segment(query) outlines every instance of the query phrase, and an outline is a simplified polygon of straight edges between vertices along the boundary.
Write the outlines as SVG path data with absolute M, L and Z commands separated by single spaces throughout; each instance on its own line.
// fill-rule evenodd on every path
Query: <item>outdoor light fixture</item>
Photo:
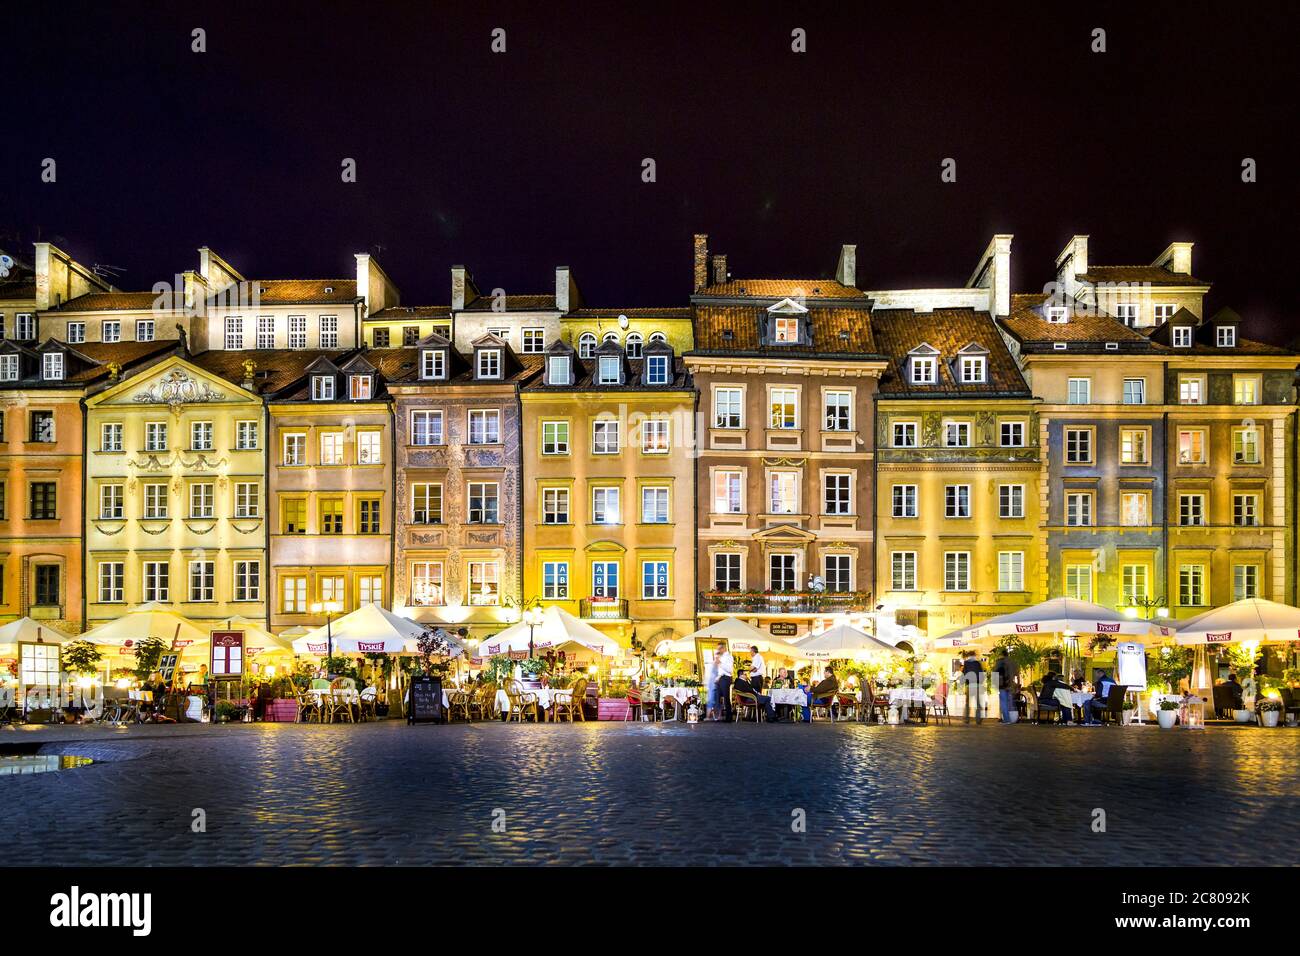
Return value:
M 342 609 L 342 602 L 334 601 L 312 603 L 311 610 L 314 615 L 324 613 L 326 617 L 327 637 L 327 661 L 333 657 L 332 644 L 331 615 L 339 613 Z M 333 675 L 329 675 L 332 679 Z
M 1124 610 L 1124 613 L 1127 618 L 1133 619 L 1137 618 L 1138 614 L 1137 608 L 1133 607 L 1129 607 Z
M 1168 617 L 1170 612 L 1168 608 L 1164 607 L 1159 607 L 1156 612 L 1157 617 Z
M 534 606 L 523 613 L 523 619 L 529 628 L 529 657 L 531 660 L 534 656 L 534 634 L 535 628 L 541 625 L 544 621 L 544 617 L 542 609 L 538 606 Z

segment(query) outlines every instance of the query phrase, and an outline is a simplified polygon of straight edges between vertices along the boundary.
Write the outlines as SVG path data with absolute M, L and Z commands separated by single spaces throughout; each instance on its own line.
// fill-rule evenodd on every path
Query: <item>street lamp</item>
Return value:
M 312 614 L 319 614 L 324 613 L 326 617 L 327 637 L 327 650 L 326 661 L 332 660 L 332 640 L 331 615 L 342 612 L 342 603 L 337 601 L 315 602 L 311 607 Z
M 534 656 L 534 632 L 536 627 L 541 626 L 544 622 L 544 615 L 541 606 L 535 606 L 526 610 L 523 614 L 523 619 L 529 628 L 529 657 L 531 660 Z

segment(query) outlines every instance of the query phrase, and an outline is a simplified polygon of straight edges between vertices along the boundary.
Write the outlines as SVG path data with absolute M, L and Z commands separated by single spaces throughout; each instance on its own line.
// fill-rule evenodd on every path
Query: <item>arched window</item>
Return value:
M 650 335 L 649 341 L 652 343 L 666 343 L 666 334 L 660 331 L 656 331 Z
M 641 334 L 637 332 L 630 332 L 626 339 L 626 351 L 628 359 L 638 359 L 642 358 L 642 351 L 643 339 Z
M 593 357 L 596 346 L 596 338 L 594 334 L 589 332 L 585 332 L 579 337 L 578 351 L 579 357 L 583 359 L 589 359 Z
M 613 341 L 613 342 L 617 342 L 618 338 L 617 332 L 609 331 L 602 336 L 602 344 Z

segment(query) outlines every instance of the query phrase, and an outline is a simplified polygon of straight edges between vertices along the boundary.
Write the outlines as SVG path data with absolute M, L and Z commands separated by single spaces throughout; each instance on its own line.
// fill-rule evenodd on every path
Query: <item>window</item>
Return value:
M 618 356 L 602 355 L 598 361 L 597 384 L 619 384 L 621 380 L 621 373 L 620 362 Z
M 542 511 L 544 524 L 568 524 L 570 516 L 570 491 L 566 488 L 545 488 L 542 492 Z
M 30 517 L 34 520 L 52 520 L 57 517 L 56 506 L 57 482 L 32 482 L 29 490 L 30 502 Z
M 417 606 L 436 606 L 444 604 L 443 575 L 443 566 L 441 562 L 420 561 L 411 563 L 411 595 L 412 603 Z
M 307 345 L 306 316 L 289 316 L 288 321 L 289 334 L 288 339 L 288 345 L 290 349 L 305 349 Z
M 358 606 L 363 606 L 369 604 L 382 604 L 384 588 L 383 583 L 383 577 L 379 575 L 364 574 L 357 577 L 358 592 Z
M 1067 404 L 1090 404 L 1091 398 L 1091 378 L 1069 378 L 1067 389 Z
M 1051 324 L 1065 324 L 1068 320 L 1068 308 L 1059 306 L 1051 306 L 1046 309 L 1046 315 L 1047 321 Z
M 592 422 L 592 454 L 618 454 L 620 447 L 620 437 L 619 422 L 615 420 L 597 420 Z
M 1179 603 L 1184 606 L 1199 606 L 1205 603 L 1205 569 L 1203 565 L 1185 565 L 1179 568 Z
M 335 349 L 339 348 L 338 323 L 338 316 L 323 315 L 319 317 L 320 333 L 320 349 Z
M 124 564 L 120 562 L 101 562 L 99 566 L 99 602 L 104 603 L 119 603 L 124 601 Z
M 670 380 L 670 356 L 660 354 L 649 356 L 646 360 L 646 383 L 652 385 L 667 385 Z
M 1023 570 L 1024 556 L 1023 552 L 1005 552 L 999 552 L 998 559 L 998 590 L 1006 592 L 1019 592 L 1024 590 L 1023 577 Z
M 60 566 L 52 564 L 36 564 L 34 568 L 34 605 L 40 607 L 54 607 L 60 604 L 61 583 L 60 576 Z
M 1233 384 L 1234 404 L 1241 405 L 1252 405 L 1260 403 L 1261 381 L 1258 375 L 1233 375 Z
M 723 387 L 714 389 L 714 428 L 742 428 L 742 389 L 731 387 Z
M 500 339 L 504 342 L 508 344 L 510 339 L 511 329 L 505 327 L 487 328 L 488 334 Z
M 915 384 L 935 384 L 937 376 L 937 360 L 932 357 L 915 357 L 910 358 L 911 382 Z
M 603 525 L 615 525 L 621 523 L 620 488 L 616 486 L 597 486 L 592 489 L 592 523 Z
M 260 350 L 266 350 L 275 348 L 274 316 L 259 316 L 257 320 L 256 337 L 256 348 Z
M 1218 326 L 1216 329 L 1216 343 L 1218 347 L 1234 347 L 1236 344 L 1236 326 Z
M 1145 379 L 1124 379 L 1123 384 L 1123 404 L 1130 405 L 1140 405 L 1145 404 Z
M 778 515 L 799 513 L 799 473 L 794 471 L 772 471 L 770 475 L 770 501 L 771 513 Z
M 318 464 L 322 466 L 336 466 L 344 464 L 345 434 L 340 432 L 323 432 L 319 434 L 319 457 Z
M 1025 486 L 1017 484 L 1005 484 L 999 486 L 999 517 L 1006 519 L 1018 519 L 1024 517 L 1024 496 Z
M 891 552 L 891 589 L 897 591 L 916 591 L 916 551 Z
M 548 376 L 547 385 L 571 385 L 570 368 L 570 357 L 566 355 L 557 355 L 548 357 Z
M 1000 446 L 1005 447 L 1023 447 L 1025 443 L 1025 422 L 1001 422 L 1000 427 Z
M 1157 324 L 1162 323 L 1172 318 L 1176 311 L 1176 304 L 1156 304 L 1154 307 L 1154 317 Z
M 214 496 L 215 484 L 208 482 L 197 482 L 190 485 L 190 505 L 189 518 L 214 518 Z
M 19 377 L 19 356 L 15 354 L 0 355 L 0 381 L 17 381 Z
M 255 421 L 237 421 L 236 426 L 236 450 L 257 450 L 259 443 L 259 424 Z
M 1149 493 L 1145 492 L 1123 492 L 1120 497 L 1121 512 L 1120 517 L 1120 525 L 1137 527 L 1150 525 Z
M 1178 381 L 1179 389 L 1179 404 L 1193 405 L 1204 404 L 1204 378 L 1191 376 L 1180 376 Z
M 123 448 L 123 425 L 119 423 L 106 423 L 101 425 L 101 435 L 100 450 L 106 452 L 121 452 Z
M 1079 601 L 1092 602 L 1092 567 L 1088 564 L 1070 564 L 1065 567 L 1065 596 Z
M 851 427 L 851 393 L 844 391 L 829 391 L 824 394 L 825 407 L 824 412 L 825 430 L 830 431 L 848 431 Z
M 229 351 L 242 351 L 244 347 L 243 340 L 243 322 L 241 316 L 229 316 L 225 319 L 224 328 L 224 350 Z
M 333 400 L 335 396 L 335 378 L 331 375 L 314 375 L 312 379 L 312 400 L 316 401 Z
M 168 424 L 164 422 L 145 422 L 145 451 L 154 452 L 166 451 L 168 447 Z
M 770 415 L 770 428 L 775 429 L 793 429 L 798 427 L 797 415 L 798 399 L 798 390 L 793 388 L 772 388 L 769 393 Z
M 485 349 L 478 350 L 476 357 L 476 377 L 480 379 L 499 379 L 502 374 L 502 354 L 500 349 Z
M 1066 494 L 1066 526 L 1092 526 L 1092 509 L 1093 495 L 1089 492 L 1074 492 Z
M 987 373 L 987 359 L 982 356 L 962 356 L 959 364 L 960 374 L 960 381 L 965 384 L 976 384 L 985 382 Z
M 824 476 L 824 513 L 828 515 L 847 515 L 851 513 L 851 482 L 852 476 L 848 474 L 829 474 Z
M 287 466 L 301 466 L 306 465 L 306 435 L 302 433 L 285 433 L 283 437 L 283 450 L 282 463 Z
M 256 482 L 236 482 L 235 487 L 235 508 L 234 517 L 239 518 L 257 518 L 260 513 L 260 485 Z
M 155 337 L 155 323 L 151 320 L 138 320 L 136 323 L 136 340 L 140 342 L 146 342 L 153 341 Z
M 642 452 L 646 454 L 666 454 L 670 451 L 669 422 L 665 419 L 647 419 L 642 422 L 640 428 L 640 442 Z
M 412 487 L 412 524 L 438 524 L 442 522 L 442 485 L 438 483 L 414 483 Z
M 625 346 L 626 354 L 629 359 L 640 359 L 643 354 L 643 340 L 641 334 L 637 332 L 631 332 L 626 336 Z
M 281 578 L 282 596 L 282 612 L 287 613 L 307 613 L 307 577 L 297 575 L 286 575 Z
M 1189 326 L 1175 326 L 1172 330 L 1172 346 L 1180 348 L 1190 348 L 1192 344 L 1192 328 Z M 1157 306 L 1157 320 L 1159 320 L 1159 310 L 1163 307 Z
M 1233 597 L 1234 601 L 1258 598 L 1260 594 L 1259 587 L 1259 566 L 1253 565 L 1234 564 L 1233 569 Z
M 1183 526 L 1203 526 L 1205 522 L 1205 496 L 1201 494 L 1180 494 L 1178 498 L 1179 504 L 1179 524 Z
M 846 593 L 852 591 L 851 556 L 846 554 L 829 554 L 824 556 L 823 565 L 824 572 L 823 577 L 825 588 L 828 593 Z
M 741 573 L 742 555 L 737 553 L 715 553 L 713 560 L 713 590 L 727 592 L 736 592 L 741 590 Z
M 569 563 L 564 561 L 549 561 L 542 564 L 543 598 L 549 600 L 567 600 L 569 595 Z
M 213 450 L 213 422 L 192 422 L 191 427 L 191 451 Z
M 1074 464 L 1088 463 L 1092 461 L 1091 445 L 1092 433 L 1091 429 L 1065 429 L 1066 453 L 1066 462 Z
M 579 359 L 591 359 L 594 355 L 595 350 L 597 346 L 597 340 L 595 335 L 589 332 L 585 332 L 579 337 L 578 350 Z
M 86 326 L 85 322 L 78 321 L 67 323 L 66 340 L 71 344 L 80 344 L 85 342 Z
M 917 422 L 893 422 L 893 447 L 900 448 L 912 448 L 917 446 Z
M 797 343 L 799 336 L 799 321 L 798 317 L 782 316 L 774 316 L 773 325 L 773 341 L 781 344 Z
M 215 584 L 215 562 L 205 560 L 189 561 L 189 602 L 210 602 L 214 600 Z
M 963 519 L 971 517 L 970 502 L 970 485 L 946 485 L 945 490 L 945 518 Z
M 468 486 L 469 507 L 468 516 L 468 523 L 496 524 L 499 520 L 498 505 L 499 487 L 497 482 L 471 482 Z
M 381 464 L 383 459 L 382 448 L 382 432 L 374 430 L 358 431 L 356 452 L 358 465 L 376 465 Z
M 1116 318 L 1124 325 L 1130 327 L 1136 327 L 1138 318 L 1138 307 L 1136 303 L 1122 303 L 1116 305 Z
M 893 517 L 900 518 L 916 518 L 918 513 L 917 504 L 917 486 L 910 484 L 905 485 L 893 485 L 892 490 Z
M 416 446 L 434 446 L 443 444 L 443 413 L 439 410 L 416 410 L 412 412 L 411 425 L 412 444 Z
M 1206 460 L 1206 433 L 1204 429 L 1179 430 L 1178 437 L 1178 464 L 1183 465 L 1204 464 Z
M 499 598 L 499 567 L 497 562 L 469 562 L 470 605 L 497 605 Z
M 282 532 L 288 535 L 307 533 L 307 503 L 305 498 L 285 498 L 281 500 Z
M 1139 605 L 1149 599 L 1149 581 L 1148 566 L 1141 564 L 1124 564 L 1121 569 L 1121 603 L 1129 605 Z
M 971 427 L 969 422 L 944 422 L 944 446 L 949 447 L 969 447 Z
M 43 410 L 31 411 L 29 418 L 30 441 L 36 443 L 55 443 L 55 420 L 53 411 Z
M 669 569 L 669 562 L 665 560 L 658 561 L 642 561 L 642 598 L 648 600 L 669 598 L 670 594 Z
M 349 396 L 351 400 L 369 400 L 372 396 L 372 387 L 373 379 L 372 375 L 354 374 L 349 376 Z
M 167 519 L 169 515 L 169 487 L 166 483 L 152 482 L 143 485 L 143 519 Z
M 446 378 L 447 354 L 444 349 L 426 349 L 421 352 L 421 369 L 420 378 L 428 380 L 441 380 Z
M 64 355 L 60 352 L 47 352 L 42 355 L 42 378 L 47 381 L 59 381 L 64 379 Z
M 946 552 L 944 568 L 944 587 L 946 591 L 960 592 L 969 590 L 970 552 Z
M 357 534 L 372 535 L 381 533 L 381 499 L 372 497 L 358 499 L 358 515 Z
M 1148 464 L 1147 440 L 1149 432 L 1144 428 L 1121 428 L 1120 433 L 1120 463 L 1127 465 Z
M 532 354 L 544 352 L 544 330 L 540 328 L 526 328 L 522 330 L 522 342 L 521 351 L 525 354 Z
M 669 489 L 665 487 L 643 487 L 642 492 L 642 508 L 641 519 L 642 523 L 667 523 L 669 519 Z
M 99 518 L 108 520 L 124 518 L 124 486 L 120 484 L 105 484 L 100 487 L 100 511 Z
M 769 590 L 783 592 L 795 591 L 797 587 L 796 568 L 796 554 L 769 554 Z
M 101 331 L 102 341 L 106 343 L 116 343 L 121 341 L 121 322 L 116 320 L 111 320 L 102 322 Z
M 35 317 L 33 313 L 17 313 L 15 316 L 15 338 L 24 341 L 36 339 L 36 332 Z
M 334 497 L 318 499 L 318 525 L 319 533 L 323 535 L 341 535 L 343 531 L 343 520 L 344 502 L 342 498 Z
M 1233 430 L 1233 464 L 1258 464 L 1260 460 L 1259 452 L 1260 442 L 1260 435 L 1257 428 L 1238 428 Z
M 484 409 L 482 410 L 470 410 L 469 415 L 469 444 L 495 444 L 500 443 L 500 409 Z
M 260 600 L 261 563 L 257 561 L 240 560 L 234 562 L 234 591 L 233 600 L 239 602 L 248 602 Z
M 1250 527 L 1259 526 L 1259 496 L 1255 494 L 1233 494 L 1233 521 L 1236 526 Z
M 317 577 L 318 599 L 323 603 L 337 603 L 345 606 L 346 599 L 345 580 L 343 576 L 332 575 Z
M 542 454 L 547 455 L 569 455 L 569 421 L 543 421 L 542 426 Z

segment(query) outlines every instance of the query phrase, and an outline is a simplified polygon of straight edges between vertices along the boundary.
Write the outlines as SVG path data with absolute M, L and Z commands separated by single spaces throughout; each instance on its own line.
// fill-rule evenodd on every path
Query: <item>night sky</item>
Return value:
M 1029 5 L 792 5 L 755 12 L 746 5 L 399 3 L 58 4 L 16 0 L 0 15 L 8 121 L 0 163 L 0 244 L 30 256 L 31 241 L 51 239 L 83 261 L 121 266 L 118 287 L 141 290 L 197 264 L 196 247 L 209 244 L 251 278 L 351 277 L 354 251 L 374 251 L 410 304 L 447 303 L 451 264 L 468 264 L 481 288 L 518 293 L 550 291 L 556 264 L 571 265 L 589 305 L 683 305 L 690 290 L 691 233 L 706 232 L 737 276 L 817 277 L 833 272 L 840 243 L 857 242 L 859 286 L 963 285 L 992 233 L 1012 232 L 1015 290 L 1040 290 L 1066 238 L 1088 232 L 1094 264 L 1148 263 L 1171 239 L 1195 240 L 1194 273 L 1215 283 L 1208 310 L 1232 304 L 1254 336 L 1284 343 L 1298 333 L 1300 231 L 1292 140 L 1297 96 L 1296 14 L 1272 15 L 1251 4 Z M 357 159 L 358 183 L 340 182 L 342 158 Z M 58 183 L 40 183 L 40 163 L 56 158 Z M 507 53 L 489 51 L 493 27 L 507 30 Z M 1258 183 L 1241 182 L 1242 158 L 1258 161 Z M 1107 53 L 1090 52 L 1092 28 L 1106 28 Z M 939 181 L 943 158 L 957 159 L 957 183 Z M 207 30 L 207 53 L 190 52 L 192 28 Z M 791 30 L 806 29 L 808 53 L 791 53 Z M 657 161 L 657 183 L 641 182 L 642 158 Z

